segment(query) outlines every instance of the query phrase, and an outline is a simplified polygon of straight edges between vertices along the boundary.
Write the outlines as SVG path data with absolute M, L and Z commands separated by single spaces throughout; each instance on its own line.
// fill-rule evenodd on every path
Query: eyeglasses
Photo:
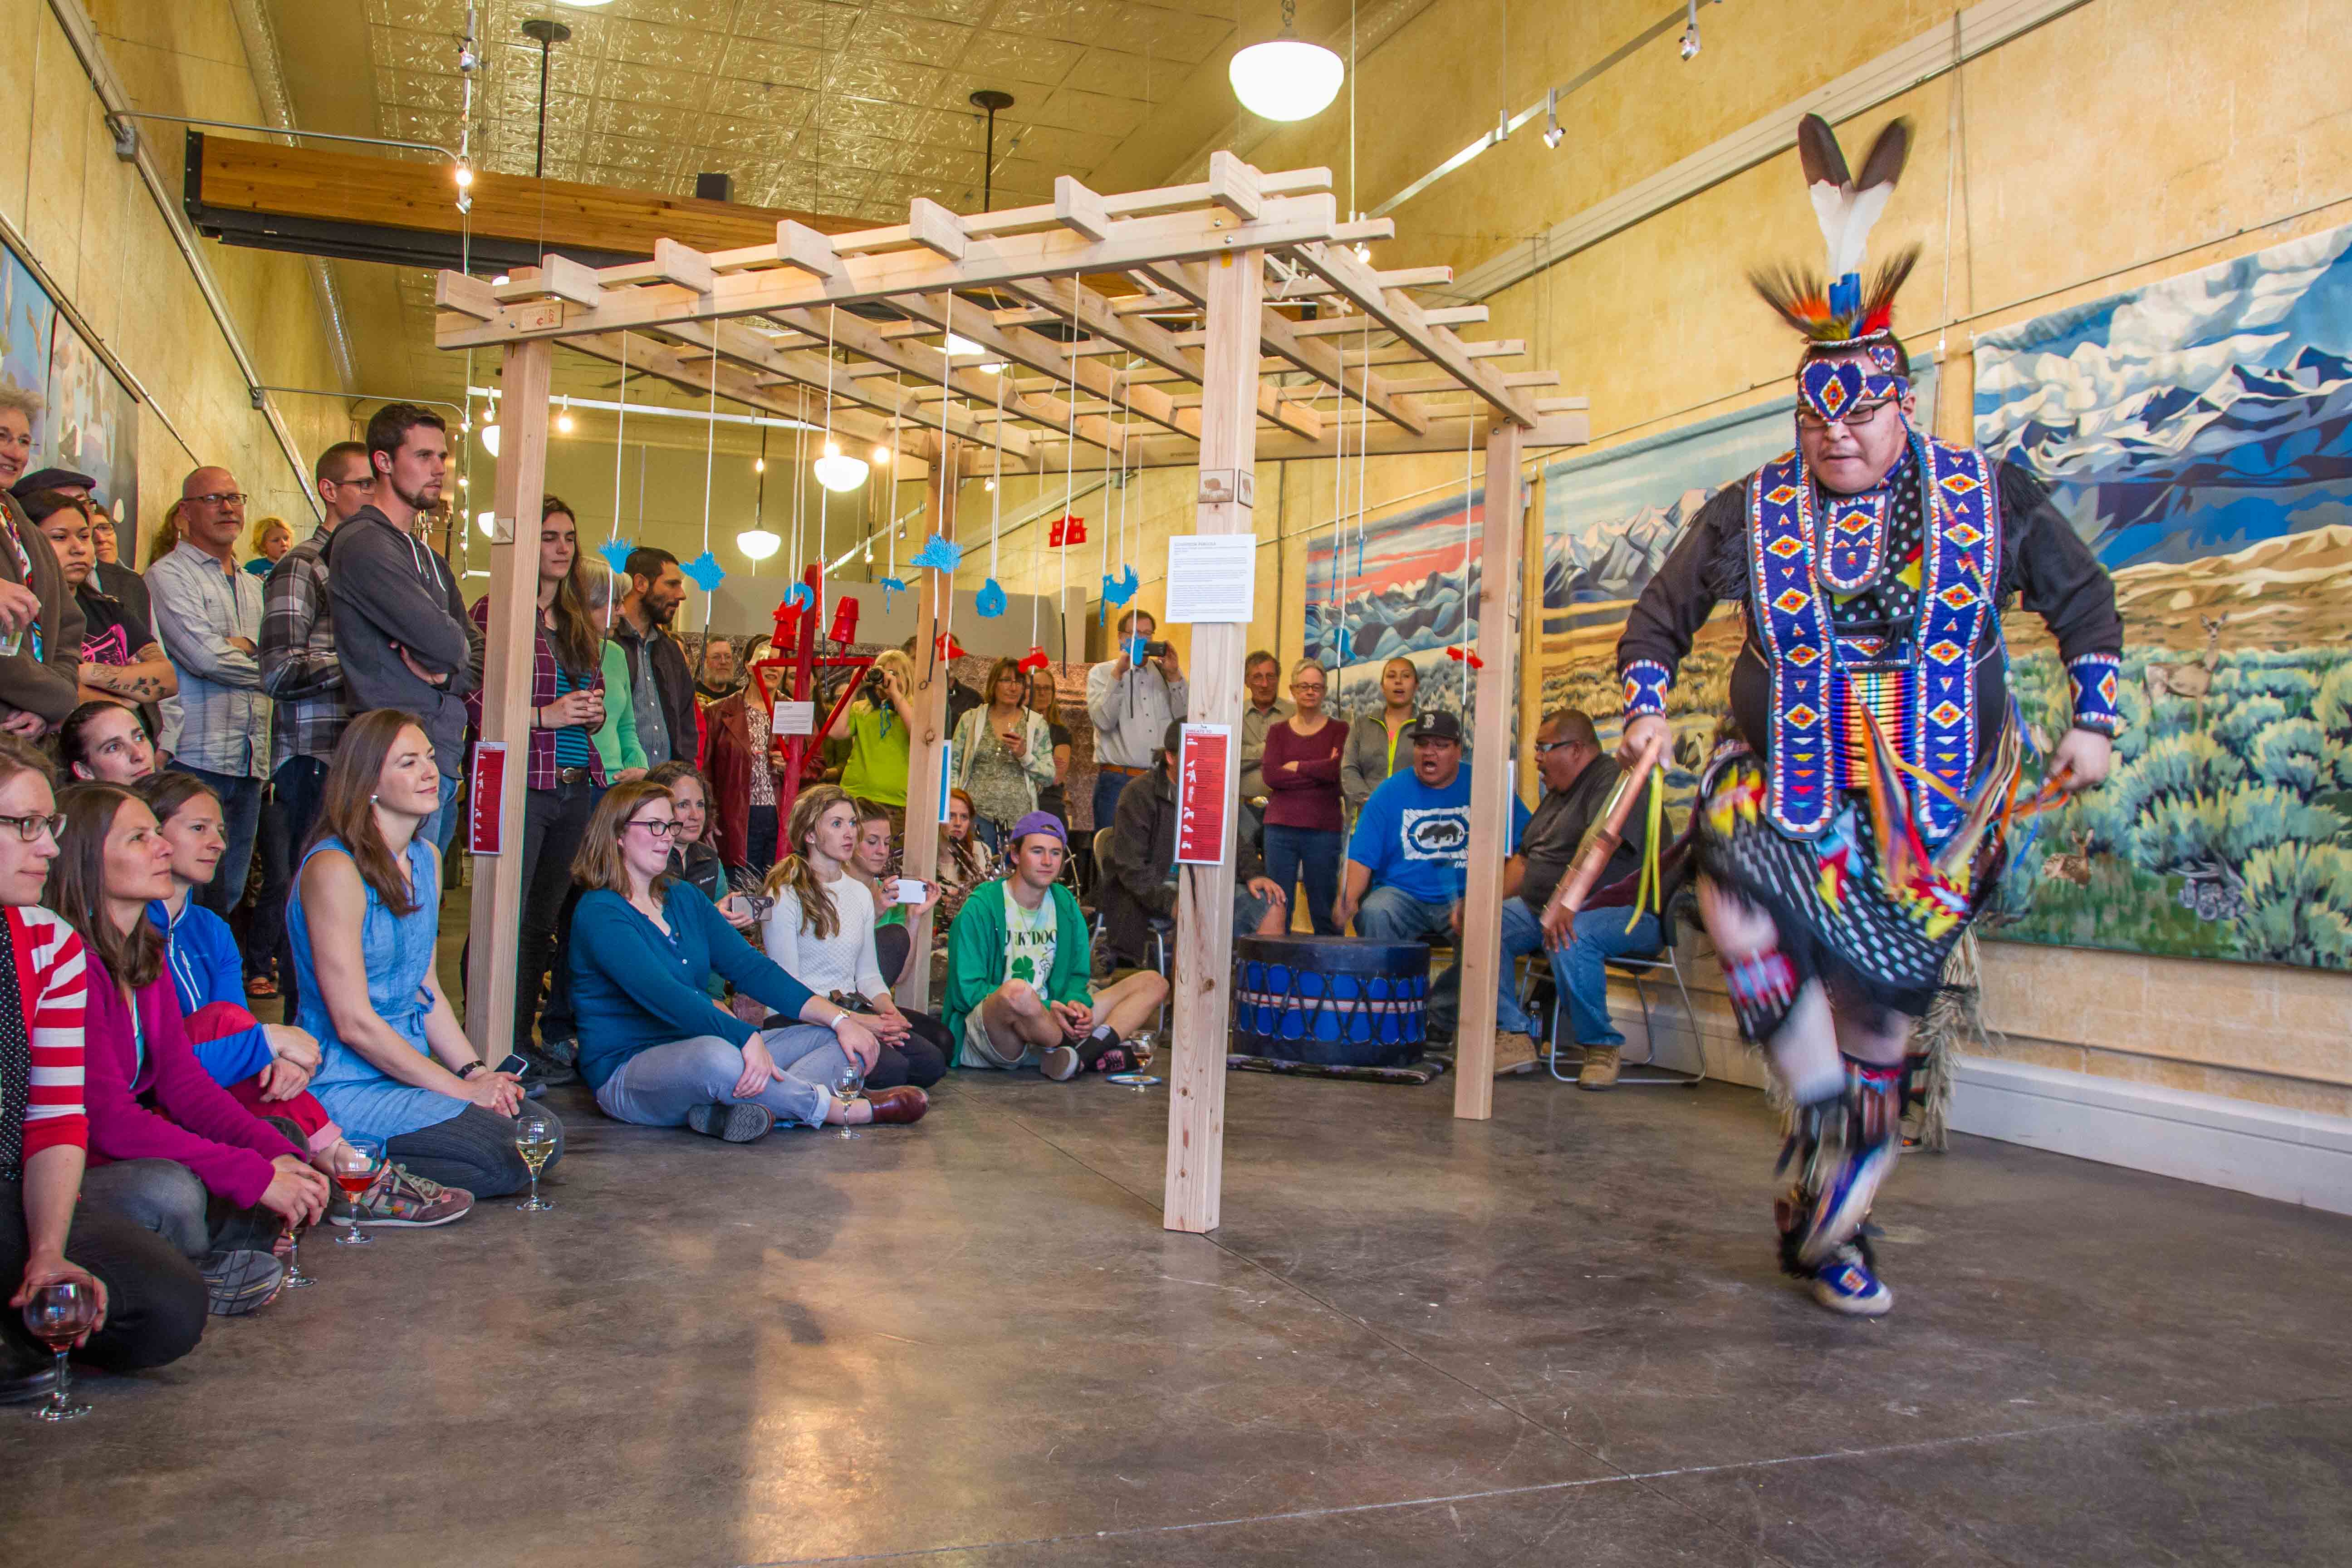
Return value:
M 0 826 L 13 827 L 21 840 L 28 843 L 37 841 L 45 834 L 55 839 L 61 836 L 66 821 L 62 814 L 46 816 L 31 815 L 16 816 L 0 816 Z
M 1549 742 L 1537 742 L 1533 743 L 1532 749 L 1535 754 L 1541 756 L 1552 751 L 1574 746 L 1579 743 L 1572 740 L 1561 740 Z
M 1872 425 L 1882 411 L 1893 405 L 1893 399 L 1883 399 L 1877 402 L 1857 405 L 1834 419 L 1824 420 L 1807 413 L 1801 412 L 1796 418 L 1799 428 L 1808 433 L 1822 433 L 1832 424 L 1842 425 L 1850 431 L 1865 428 Z
M 679 832 L 681 825 L 675 820 L 656 819 L 632 819 L 626 826 L 642 827 L 657 840 L 674 837 Z
M 248 499 L 247 494 L 240 492 L 215 492 L 183 498 L 187 503 L 199 503 L 216 508 L 245 505 Z
M 359 479 L 347 480 L 331 479 L 324 481 L 331 489 L 354 488 L 372 489 L 374 481 L 373 477 L 363 477 Z M 241 500 L 243 497 L 216 499 L 236 499 Z

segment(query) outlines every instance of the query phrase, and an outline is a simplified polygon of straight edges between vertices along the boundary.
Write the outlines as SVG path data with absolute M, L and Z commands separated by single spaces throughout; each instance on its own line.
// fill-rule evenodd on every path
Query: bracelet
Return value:
M 487 1065 L 478 1058 L 457 1070 L 457 1075 L 461 1080 L 469 1081 L 477 1072 L 487 1070 Z

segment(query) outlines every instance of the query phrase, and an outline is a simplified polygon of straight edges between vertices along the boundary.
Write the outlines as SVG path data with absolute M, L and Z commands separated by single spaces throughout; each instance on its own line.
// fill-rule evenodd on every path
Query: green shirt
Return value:
M 1035 910 L 1024 910 L 1017 900 L 1009 898 L 1004 900 L 1005 946 L 1003 973 L 1008 980 L 1016 979 L 1027 982 L 1043 994 L 1045 979 L 1051 975 L 1055 948 L 1055 907 L 1051 898 L 1041 900 Z
M 982 884 L 971 890 L 950 930 L 943 1007 L 948 1032 L 958 1041 L 962 1040 L 966 1016 L 1007 979 L 1005 967 L 1012 944 L 1007 911 L 1018 910 L 1002 879 Z M 1091 953 L 1084 915 L 1069 888 L 1058 881 L 1049 888 L 1053 944 L 1045 980 L 1040 987 L 1047 1002 L 1090 1003 Z
M 861 700 L 851 707 L 846 716 L 852 746 L 851 756 L 842 776 L 841 787 L 853 797 L 903 809 L 906 803 L 909 760 L 909 731 L 893 708 L 877 709 Z

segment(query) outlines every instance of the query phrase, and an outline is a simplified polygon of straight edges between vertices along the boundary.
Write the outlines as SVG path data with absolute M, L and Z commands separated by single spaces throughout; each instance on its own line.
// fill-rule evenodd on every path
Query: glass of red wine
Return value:
M 50 1400 L 35 1412 L 37 1419 L 53 1422 L 75 1419 L 89 1413 L 90 1406 L 71 1403 L 68 1352 L 75 1341 L 97 1323 L 99 1311 L 96 1293 L 89 1285 L 77 1279 L 61 1279 L 37 1288 L 28 1299 L 21 1315 L 29 1332 L 50 1347 L 56 1359 L 56 1375 Z
M 333 1178 L 355 1210 L 361 1196 L 373 1184 L 384 1167 L 387 1156 L 380 1140 L 361 1136 L 347 1136 L 330 1154 Z M 337 1245 L 371 1245 L 371 1240 L 360 1224 L 355 1211 L 343 1233 L 337 1239 Z

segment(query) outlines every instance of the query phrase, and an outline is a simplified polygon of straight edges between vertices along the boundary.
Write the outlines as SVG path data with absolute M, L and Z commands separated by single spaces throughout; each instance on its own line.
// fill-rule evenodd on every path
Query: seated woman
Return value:
M 928 1015 L 901 1013 L 878 967 L 874 941 L 876 906 L 867 889 L 845 873 L 856 838 L 856 806 L 837 785 L 820 784 L 801 791 L 786 827 L 796 851 L 776 865 L 766 879 L 765 892 L 775 900 L 763 925 L 766 953 L 782 969 L 817 994 L 874 1015 L 868 1026 L 883 1044 L 879 1058 L 866 1075 L 871 1089 L 910 1083 L 926 1089 L 945 1076 L 950 1042 L 941 1025 Z
M 45 895 L 81 936 L 88 961 L 85 1062 L 91 1164 L 83 1180 L 84 1198 L 148 1226 L 201 1266 L 213 1315 L 239 1315 L 274 1298 L 284 1271 L 272 1251 L 285 1228 L 314 1222 L 326 1214 L 330 1182 L 308 1165 L 308 1152 L 291 1122 L 258 1120 L 204 1071 L 185 1039 L 178 1000 L 163 973 L 163 940 L 147 917 L 148 904 L 170 890 L 170 850 L 145 803 L 121 786 L 91 783 L 68 789 L 59 801 L 65 824 Z
M 100 1319 L 76 1347 L 82 1359 L 117 1372 L 160 1366 L 186 1354 L 197 1343 L 206 1321 L 206 1283 L 191 1261 L 152 1231 L 105 1207 L 76 1204 L 83 1184 L 89 1128 L 85 1109 L 86 997 L 90 973 L 80 935 L 41 903 L 48 870 L 58 853 L 49 760 L 30 742 L 0 734 L 0 1002 L 26 1026 L 0 1034 L 0 1081 L 26 1085 L 26 1093 L 0 1095 L 0 1289 L 10 1292 L 0 1318 L 0 1402 L 46 1393 L 53 1377 L 51 1356 L 26 1334 L 17 1311 L 41 1286 L 72 1281 L 96 1292 Z
M 940 886 L 940 910 L 933 928 L 940 944 L 944 946 L 945 935 L 972 889 L 1001 876 L 1003 867 L 992 848 L 973 831 L 978 813 L 971 795 L 962 789 L 951 790 L 947 821 L 941 827 L 937 875 Z
M 384 1173 L 335 1223 L 404 1226 L 444 1224 L 466 1212 L 471 1194 L 496 1196 L 520 1191 L 530 1178 L 514 1142 L 513 1117 L 524 1097 L 514 1076 L 490 1071 L 464 1032 L 435 973 L 442 868 L 437 851 L 417 830 L 439 805 L 439 775 L 432 743 L 413 718 L 394 710 L 362 713 L 347 727 L 322 785 L 319 825 L 297 873 L 287 918 L 301 1000 L 298 1026 L 319 1040 L 322 1060 L 310 1091 L 348 1132 L 383 1140 L 389 1158 Z M 559 1145 L 543 1168 L 552 1170 L 562 1155 L 562 1127 L 543 1110 Z
M 156 772 L 154 744 L 139 712 L 126 702 L 105 699 L 82 702 L 63 720 L 58 736 L 58 755 L 69 782 L 96 781 L 129 785 Z
M 877 910 L 875 937 L 877 970 L 887 984 L 894 987 L 903 978 L 912 944 L 908 912 L 932 910 L 941 901 L 942 889 L 939 883 L 930 884 L 921 903 L 910 906 L 898 900 L 902 879 L 892 872 L 895 836 L 891 809 L 872 801 L 853 800 L 856 826 L 852 856 L 845 867 L 845 875 L 864 889 Z M 934 921 L 934 932 L 944 931 L 946 921 Z
M 743 941 L 697 887 L 673 875 L 670 851 L 680 820 L 668 791 L 648 780 L 614 786 L 600 802 L 573 868 L 574 879 L 585 890 L 575 913 L 571 939 L 572 995 L 579 1027 L 579 1069 L 606 1115 L 642 1126 L 681 1126 L 735 1143 L 761 1138 L 781 1120 L 800 1124 L 915 1121 L 929 1109 L 922 1089 L 899 1086 L 847 1105 L 831 1093 L 852 1052 L 869 1071 L 879 1055 L 875 1034 L 845 1009 L 815 995 Z M 707 986 L 714 972 L 772 1009 L 824 1027 L 790 1026 L 761 1031 L 711 1000 Z

